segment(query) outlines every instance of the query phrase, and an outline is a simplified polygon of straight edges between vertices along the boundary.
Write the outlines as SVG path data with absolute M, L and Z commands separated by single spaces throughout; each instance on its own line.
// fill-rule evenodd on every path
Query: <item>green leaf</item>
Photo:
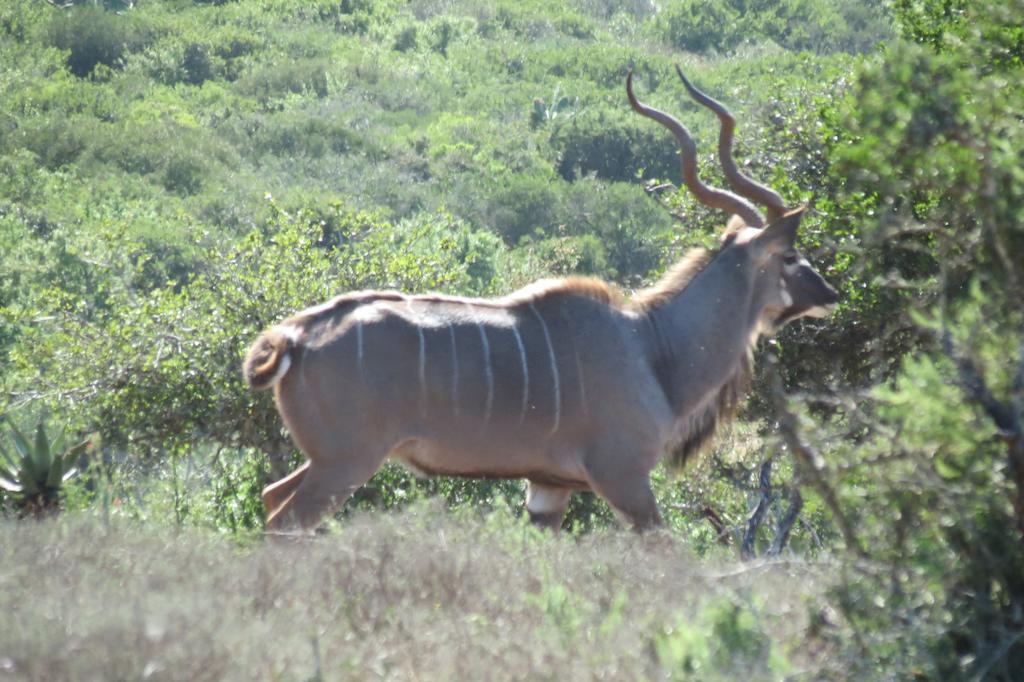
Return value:
M 0 488 L 8 492 L 16 493 L 20 493 L 23 491 L 23 487 L 19 484 L 4 476 L 0 475 Z
M 69 461 L 78 457 L 90 446 L 91 440 L 87 438 L 73 446 L 63 455 L 65 461 Z
M 23 459 L 30 460 L 31 458 L 31 449 L 26 439 L 14 423 L 9 421 L 10 426 L 16 450 Z
M 20 470 L 21 466 L 10 454 L 7 450 L 0 446 L 0 455 L 6 463 L 5 467 L 1 461 L 0 463 L 0 473 L 2 473 L 6 470 L 9 474 L 13 474 Z
M 52 439 L 50 443 L 50 449 L 54 456 L 56 456 L 64 451 L 64 447 L 66 439 L 66 429 L 62 428 L 58 433 L 57 436 Z
M 53 462 L 53 457 L 51 451 L 50 444 L 43 424 L 41 420 L 37 425 L 35 437 L 35 457 L 38 479 L 42 480 L 44 476 L 48 476 Z
M 52 461 L 47 473 L 44 483 L 45 487 L 53 489 L 59 488 L 66 464 L 65 460 L 60 455 Z
M 66 452 L 55 457 L 50 469 L 46 482 L 47 487 L 52 488 L 59 488 L 62 483 L 65 482 L 78 473 L 77 469 L 72 466 L 77 458 L 87 449 L 91 441 L 87 439 L 69 448 Z

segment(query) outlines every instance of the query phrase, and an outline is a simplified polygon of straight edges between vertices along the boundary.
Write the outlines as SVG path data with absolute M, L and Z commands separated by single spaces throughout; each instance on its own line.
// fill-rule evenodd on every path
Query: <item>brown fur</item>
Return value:
M 575 295 L 592 299 L 605 304 L 617 307 L 621 306 L 624 300 L 620 291 L 602 280 L 591 277 L 575 277 L 570 278 L 541 280 L 511 294 L 503 300 L 507 304 L 514 304 L 535 302 L 539 303 L 557 297 L 565 295 Z
M 697 248 L 687 253 L 684 258 L 667 270 L 657 283 L 650 287 L 636 292 L 631 299 L 633 306 L 640 310 L 648 310 L 659 306 L 671 300 L 686 288 L 689 284 L 707 265 L 714 258 L 715 252 L 707 249 Z
M 719 426 L 733 417 L 750 386 L 753 368 L 753 357 L 751 348 L 733 375 L 723 384 L 715 398 L 702 415 L 697 415 L 678 443 L 670 451 L 667 459 L 670 467 L 679 471 L 711 441 Z M 666 271 L 656 284 L 635 294 L 631 302 L 636 309 L 644 311 L 663 305 L 679 295 L 714 258 L 719 250 L 699 248 L 690 251 L 678 262 Z M 722 248 L 726 247 L 744 226 L 742 219 L 734 216 L 723 236 Z

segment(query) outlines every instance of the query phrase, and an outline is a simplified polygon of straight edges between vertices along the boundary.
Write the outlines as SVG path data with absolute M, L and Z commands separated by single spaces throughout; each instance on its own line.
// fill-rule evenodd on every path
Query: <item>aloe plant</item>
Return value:
M 9 434 L 14 446 L 13 455 L 0 444 L 0 488 L 12 494 L 21 508 L 38 513 L 56 507 L 63 484 L 79 472 L 73 465 L 78 456 L 90 445 L 88 440 L 66 447 L 65 433 L 61 431 L 51 442 L 41 421 L 37 426 L 34 441 L 30 443 L 13 422 L 9 422 L 10 430 Z

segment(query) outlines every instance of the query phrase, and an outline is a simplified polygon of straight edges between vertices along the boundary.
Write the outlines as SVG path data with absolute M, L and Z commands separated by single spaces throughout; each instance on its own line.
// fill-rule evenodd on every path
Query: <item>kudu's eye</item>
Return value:
M 799 256 L 795 253 L 785 253 L 782 258 L 785 265 L 790 266 L 797 264 L 799 260 Z

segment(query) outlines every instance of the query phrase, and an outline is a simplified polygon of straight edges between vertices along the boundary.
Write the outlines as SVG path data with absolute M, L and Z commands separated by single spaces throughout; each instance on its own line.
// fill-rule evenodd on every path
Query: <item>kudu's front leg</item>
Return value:
M 628 521 L 636 531 L 640 532 L 661 526 L 663 522 L 650 485 L 650 471 L 636 465 L 636 460 L 623 457 L 620 450 L 605 456 L 598 455 L 588 462 L 587 469 L 588 481 L 592 489 L 606 501 L 614 510 Z

